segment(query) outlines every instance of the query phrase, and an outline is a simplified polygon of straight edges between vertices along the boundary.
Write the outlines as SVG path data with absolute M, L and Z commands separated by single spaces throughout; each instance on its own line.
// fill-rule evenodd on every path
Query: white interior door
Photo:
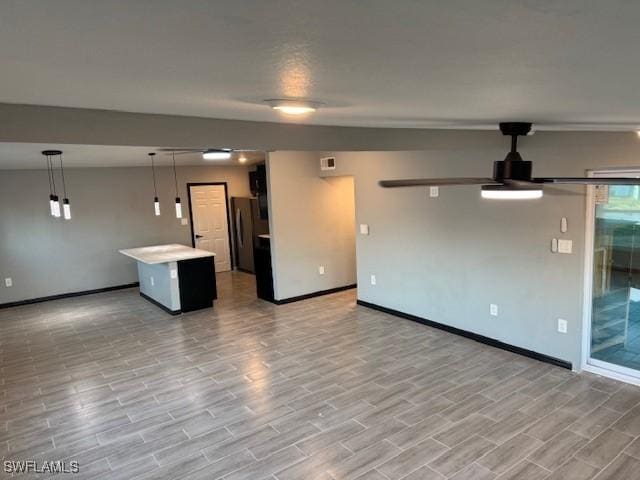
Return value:
M 207 185 L 195 186 L 190 186 L 193 223 L 194 241 L 196 248 L 210 251 L 215 253 L 215 272 L 231 271 L 231 263 L 225 185 Z

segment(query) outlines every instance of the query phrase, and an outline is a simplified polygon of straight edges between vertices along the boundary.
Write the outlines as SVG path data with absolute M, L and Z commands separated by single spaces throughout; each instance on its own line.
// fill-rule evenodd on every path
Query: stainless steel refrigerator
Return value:
M 255 273 L 254 260 L 254 247 L 257 246 L 257 236 L 263 234 L 269 233 L 268 221 L 260 219 L 258 203 L 257 198 L 232 197 L 232 206 L 234 222 L 234 238 L 236 257 L 236 266 L 239 270 L 252 273 Z

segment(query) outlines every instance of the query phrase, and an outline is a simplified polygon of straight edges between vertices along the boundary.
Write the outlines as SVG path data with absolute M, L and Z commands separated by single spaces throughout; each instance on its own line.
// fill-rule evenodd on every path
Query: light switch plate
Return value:
M 373 275 L 373 273 L 370 277 L 371 285 L 376 285 L 377 280 L 376 279 L 376 275 Z
M 498 306 L 495 304 L 490 304 L 490 315 L 493 316 L 498 316 Z
M 178 278 L 178 273 L 176 269 L 171 269 L 170 272 L 170 278 L 174 279 Z
M 558 242 L 558 253 L 565 254 L 571 254 L 572 252 L 572 240 L 563 239 L 559 239 Z
M 8 277 L 6 278 L 5 279 L 5 286 L 8 287 L 12 287 L 13 285 L 12 278 Z
M 557 321 L 557 331 L 560 333 L 566 334 L 568 329 L 568 321 L 560 318 Z
M 561 222 L 561 227 L 560 229 L 562 233 L 566 233 L 568 229 L 568 222 L 566 217 L 562 217 Z
M 318 271 L 320 275 L 324 275 L 325 274 L 325 270 L 324 266 L 319 266 L 318 269 Z
M 153 286 L 155 285 L 155 280 L 153 276 L 150 276 L 150 285 Z
M 551 252 L 553 253 L 557 253 L 558 251 L 558 240 L 557 238 L 553 238 L 551 241 Z
M 189 224 L 188 219 L 186 218 L 182 218 L 181 221 L 181 225 L 185 226 Z
M 435 198 L 439 196 L 439 187 L 437 186 L 433 186 L 429 187 L 429 195 L 431 198 Z
M 359 230 L 360 228 L 360 234 L 365 235 L 369 235 L 369 225 L 365 224 L 360 224 Z

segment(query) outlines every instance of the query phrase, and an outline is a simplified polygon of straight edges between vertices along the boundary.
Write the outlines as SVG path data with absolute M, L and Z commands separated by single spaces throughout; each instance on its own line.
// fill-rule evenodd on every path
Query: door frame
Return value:
M 190 182 L 186 184 L 188 196 L 189 218 L 191 237 L 191 243 L 193 248 L 195 248 L 195 237 L 193 217 L 192 208 L 191 187 L 202 186 L 224 186 L 225 206 L 225 210 L 227 222 L 228 236 L 230 251 L 230 262 L 231 270 L 234 270 L 236 266 L 235 261 L 235 246 L 232 241 L 230 217 L 229 212 L 229 206 L 228 187 L 227 182 Z
M 593 282 L 593 275 L 595 228 L 595 219 L 594 186 L 587 185 L 584 254 L 583 319 L 583 325 L 581 365 L 582 370 L 636 385 L 640 385 L 640 371 L 590 358 Z M 587 171 L 587 176 L 591 177 L 604 176 L 640 176 L 640 168 L 627 167 L 623 168 L 593 169 Z

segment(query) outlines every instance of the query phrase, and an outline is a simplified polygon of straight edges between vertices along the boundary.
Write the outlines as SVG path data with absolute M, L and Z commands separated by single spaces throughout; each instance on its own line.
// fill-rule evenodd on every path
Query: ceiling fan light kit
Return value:
M 498 124 L 503 135 L 511 137 L 511 148 L 504 159 L 494 162 L 493 177 L 407 179 L 399 180 L 380 180 L 379 185 L 384 188 L 432 186 L 481 185 L 481 198 L 510 200 L 519 199 L 535 199 L 543 197 L 543 184 L 594 185 L 640 185 L 640 178 L 616 177 L 532 177 L 532 162 L 523 160 L 517 149 L 517 141 L 519 136 L 529 135 L 532 130 L 532 124 L 527 122 L 505 122 Z
M 208 149 L 202 153 L 202 158 L 206 160 L 227 160 L 231 158 L 232 151 L 229 149 Z
M 519 199 L 524 200 L 542 198 L 543 192 L 541 188 L 525 188 L 515 189 L 511 187 L 503 185 L 483 185 L 481 188 L 481 197 L 486 199 L 509 200 L 515 200 Z

